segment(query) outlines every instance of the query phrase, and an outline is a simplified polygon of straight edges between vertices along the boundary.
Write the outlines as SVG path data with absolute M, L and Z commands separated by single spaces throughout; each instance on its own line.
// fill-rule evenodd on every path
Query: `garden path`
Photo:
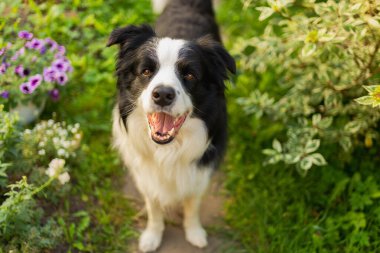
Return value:
M 222 182 L 223 176 L 221 172 L 217 172 L 213 177 L 208 190 L 203 200 L 201 210 L 201 220 L 208 233 L 208 246 L 203 249 L 196 248 L 187 242 L 182 227 L 182 212 L 180 207 L 175 207 L 166 213 L 166 225 L 162 243 L 160 247 L 156 252 L 159 253 L 217 253 L 230 244 L 217 232 L 220 227 L 224 226 L 223 217 L 223 206 L 225 199 L 223 192 Z M 140 210 L 135 219 L 135 225 L 138 231 L 142 231 L 144 229 L 146 222 L 146 213 L 142 199 L 134 185 L 134 183 L 131 177 L 127 175 L 124 191 L 126 196 L 135 206 L 136 210 Z M 138 252 L 138 242 L 133 240 L 132 252 L 134 253 Z

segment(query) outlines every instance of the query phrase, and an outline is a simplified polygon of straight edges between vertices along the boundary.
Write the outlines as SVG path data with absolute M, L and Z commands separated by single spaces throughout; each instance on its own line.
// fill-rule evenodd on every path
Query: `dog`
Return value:
M 207 246 L 207 234 L 201 224 L 199 216 L 201 199 L 207 187 L 212 173 L 220 164 L 226 149 L 227 135 L 227 118 L 224 80 L 228 79 L 228 72 L 236 73 L 235 61 L 222 45 L 218 28 L 215 19 L 211 0 L 154 0 L 153 4 L 158 11 L 164 10 L 156 23 L 155 31 L 148 25 L 135 26 L 131 25 L 113 30 L 106 46 L 111 46 L 116 44 L 120 46 L 116 64 L 117 88 L 117 103 L 113 112 L 113 143 L 124 163 L 131 173 L 138 189 L 144 198 L 146 206 L 148 219 L 146 228 L 141 235 L 139 241 L 139 249 L 143 252 L 154 251 L 160 246 L 164 229 L 163 210 L 167 207 L 179 203 L 183 204 L 184 212 L 183 224 L 187 241 L 200 248 Z

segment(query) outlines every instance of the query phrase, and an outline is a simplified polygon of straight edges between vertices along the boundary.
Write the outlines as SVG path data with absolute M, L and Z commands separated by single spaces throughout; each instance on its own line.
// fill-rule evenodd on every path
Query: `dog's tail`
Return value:
M 152 0 L 153 11 L 158 14 L 162 12 L 170 0 Z

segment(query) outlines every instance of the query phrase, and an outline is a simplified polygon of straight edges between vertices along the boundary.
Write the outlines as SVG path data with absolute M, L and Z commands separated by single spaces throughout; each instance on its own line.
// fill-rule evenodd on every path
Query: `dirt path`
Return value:
M 203 249 L 196 248 L 187 242 L 182 227 L 182 212 L 179 207 L 174 208 L 166 213 L 166 225 L 162 243 L 160 247 L 156 252 L 159 253 L 218 253 L 223 251 L 227 244 L 224 238 L 217 234 L 213 228 L 223 226 L 223 204 L 225 199 L 222 194 L 222 181 L 223 175 L 218 171 L 213 177 L 208 191 L 203 199 L 201 211 L 201 220 L 208 233 L 208 246 Z M 134 203 L 135 203 L 135 208 L 140 211 L 136 219 L 136 227 L 140 232 L 144 229 L 146 222 L 146 214 L 143 202 L 131 179 L 128 175 L 124 190 L 126 197 Z M 131 252 L 135 253 L 139 252 L 137 248 L 137 239 L 133 244 Z

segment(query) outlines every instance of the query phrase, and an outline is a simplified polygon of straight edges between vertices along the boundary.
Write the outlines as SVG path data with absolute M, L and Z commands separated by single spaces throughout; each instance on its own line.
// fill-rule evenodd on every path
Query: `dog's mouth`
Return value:
M 156 112 L 148 114 L 148 121 L 150 129 L 152 140 L 159 144 L 166 144 L 171 142 L 175 137 L 179 131 L 186 119 L 188 112 L 178 117 L 174 117 L 170 115 L 163 112 Z

